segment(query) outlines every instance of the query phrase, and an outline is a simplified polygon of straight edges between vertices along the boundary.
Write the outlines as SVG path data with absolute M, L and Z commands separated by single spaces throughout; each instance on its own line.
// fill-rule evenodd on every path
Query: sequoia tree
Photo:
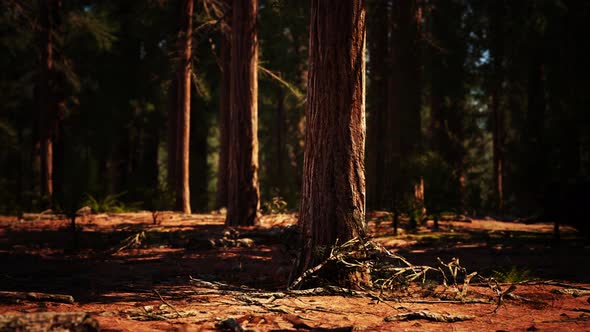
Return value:
M 259 207 L 258 164 L 258 141 L 257 132 L 258 126 L 257 97 L 258 91 L 257 74 L 258 44 L 256 28 L 256 21 L 258 6 L 258 0 L 234 0 L 232 7 L 231 68 L 230 91 L 229 151 L 228 158 L 228 201 L 226 225 L 251 225 L 255 224 Z
M 365 210 L 365 175 L 364 156 L 365 134 L 365 4 L 363 0 L 311 0 L 309 67 L 306 112 L 307 126 L 302 189 L 299 219 L 303 248 L 293 275 L 298 276 L 308 269 L 323 261 L 329 253 L 329 248 L 338 243 L 343 243 L 356 237 L 364 239 L 366 233 Z M 346 287 L 356 287 L 363 282 L 367 282 L 367 275 L 361 271 L 345 270 L 333 266 L 323 270 L 324 276 Z

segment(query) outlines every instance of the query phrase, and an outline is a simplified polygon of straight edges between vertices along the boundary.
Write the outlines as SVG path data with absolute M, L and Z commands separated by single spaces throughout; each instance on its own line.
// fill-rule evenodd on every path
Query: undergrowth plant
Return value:
M 83 205 L 89 206 L 93 212 L 98 213 L 112 213 L 133 212 L 138 210 L 138 204 L 134 203 L 125 203 L 119 200 L 126 192 L 122 192 L 117 194 L 107 195 L 101 199 L 98 199 L 91 195 L 87 193 L 87 198 Z

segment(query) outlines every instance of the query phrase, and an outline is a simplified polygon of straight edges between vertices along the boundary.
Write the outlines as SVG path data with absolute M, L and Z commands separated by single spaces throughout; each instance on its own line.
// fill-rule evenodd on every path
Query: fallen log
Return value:
M 417 311 L 415 312 L 410 312 L 398 314 L 390 316 L 384 318 L 384 321 L 389 322 L 399 321 L 414 320 L 422 319 L 431 321 L 448 323 L 475 319 L 475 316 L 465 315 L 458 315 L 442 314 L 434 313 L 426 311 Z
M 97 320 L 91 317 L 88 313 L 82 312 L 41 312 L 39 313 L 15 314 L 0 314 L 0 331 L 66 331 L 89 332 L 99 332 L 99 324 Z
M 18 292 L 4 291 L 0 291 L 0 301 L 5 300 L 15 301 L 22 300 L 34 301 L 43 302 L 54 302 L 72 304 L 74 303 L 74 299 L 71 295 L 59 294 L 40 293 L 34 292 Z

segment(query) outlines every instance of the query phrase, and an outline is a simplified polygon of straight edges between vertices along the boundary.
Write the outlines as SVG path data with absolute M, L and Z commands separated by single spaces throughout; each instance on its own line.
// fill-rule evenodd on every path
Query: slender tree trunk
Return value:
M 385 138 L 387 128 L 388 78 L 390 74 L 388 67 L 388 32 L 389 22 L 387 1 L 379 0 L 374 0 L 367 4 L 371 19 L 367 23 L 367 46 L 369 50 L 370 58 L 368 65 L 368 70 L 370 74 L 367 110 L 368 108 L 367 153 L 367 167 L 370 171 L 367 175 L 367 203 L 370 208 L 386 208 L 390 205 L 383 203 L 383 184 L 385 168 L 384 157 L 387 152 Z
M 284 136 L 285 130 L 284 93 L 282 87 L 277 87 L 276 94 L 276 98 L 277 102 L 273 132 L 274 158 L 268 158 L 273 162 L 268 167 L 270 174 L 272 174 L 272 181 L 273 185 L 277 190 L 276 194 L 284 197 L 286 188 L 285 187 L 285 159 L 288 157 L 285 153 L 285 140 Z
M 503 123 L 504 125 L 503 112 L 501 107 L 502 85 L 504 79 L 503 72 L 504 46 L 504 34 L 503 23 L 505 10 L 504 9 L 504 0 L 494 2 L 490 30 L 492 41 L 491 52 L 493 67 L 493 86 L 491 107 L 493 128 L 492 132 L 493 138 L 493 173 L 496 208 L 500 214 L 503 210 L 503 166 L 504 160 L 502 151 L 503 141 Z
M 179 80 L 178 85 L 178 131 L 179 135 L 177 143 L 177 147 L 178 155 L 176 159 L 178 160 L 177 172 L 176 200 L 177 208 L 187 214 L 191 214 L 190 197 L 189 166 L 190 154 L 190 122 L 191 100 L 191 77 L 192 37 L 193 0 L 183 0 L 182 4 L 181 21 L 181 26 L 179 36 L 179 48 L 181 57 L 178 75 Z
M 177 148 L 178 106 L 178 95 L 177 91 L 178 81 L 175 73 L 173 78 L 171 80 L 171 84 L 169 90 L 169 99 L 168 122 L 167 153 L 167 180 L 168 190 L 176 192 L 177 156 Z
M 258 45 L 256 22 L 258 7 L 258 0 L 234 0 L 232 8 L 233 12 L 232 25 L 231 54 L 230 119 L 229 169 L 228 190 L 228 207 L 226 224 L 231 226 L 238 225 L 252 225 L 256 224 L 259 205 L 258 169 L 258 140 L 257 133 L 258 125 L 257 96 L 258 92 L 257 73 Z
M 293 275 L 298 276 L 325 259 L 330 247 L 357 237 L 362 240 L 366 237 L 364 148 L 365 142 L 365 10 L 364 1 L 358 0 L 343 1 L 339 0 L 311 0 L 309 73 L 306 114 L 307 121 L 304 169 L 299 220 L 303 247 Z M 370 283 L 368 272 L 344 270 L 334 266 L 323 270 L 323 276 L 347 287 L 359 287 L 361 283 Z
M 39 119 L 40 141 L 40 177 L 41 183 L 40 187 L 42 197 L 48 199 L 48 204 L 53 205 L 53 143 L 55 115 L 56 110 L 55 99 L 52 93 L 52 84 L 54 72 L 53 46 L 54 48 L 53 34 L 54 16 L 56 13 L 58 3 L 55 0 L 41 1 L 41 34 L 40 42 L 41 54 L 39 92 Z
M 220 80 L 220 101 L 218 118 L 219 134 L 219 148 L 218 171 L 216 201 L 216 208 L 227 206 L 228 194 L 228 175 L 229 171 L 228 167 L 229 139 L 230 98 L 231 67 L 231 22 L 227 17 L 222 36 L 220 55 L 220 65 L 221 69 Z

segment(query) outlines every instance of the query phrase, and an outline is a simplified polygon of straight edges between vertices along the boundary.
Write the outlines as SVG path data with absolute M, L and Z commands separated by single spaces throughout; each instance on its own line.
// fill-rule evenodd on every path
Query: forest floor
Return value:
M 199 331 L 203 330 L 252 331 L 348 331 L 352 330 L 443 331 L 590 331 L 590 246 L 569 227 L 562 227 L 562 240 L 558 245 L 552 241 L 553 224 L 528 224 L 490 220 L 441 221 L 439 230 L 431 230 L 431 222 L 413 234 L 392 235 L 391 225 L 383 213 L 371 213 L 369 225 L 375 240 L 414 264 L 440 266 L 437 256 L 445 263 L 456 256 L 468 272 L 477 271 L 479 275 L 497 278 L 502 298 L 484 282 L 473 280 L 459 301 L 433 280 L 413 284 L 401 291 L 379 297 L 379 292 L 319 295 L 284 293 L 293 259 L 293 225 L 296 221 L 293 214 L 276 214 L 262 217 L 260 226 L 239 228 L 234 233 L 225 230 L 223 214 L 185 216 L 180 214 L 140 212 L 134 213 L 88 215 L 77 219 L 77 251 L 71 251 L 73 238 L 69 221 L 58 216 L 26 215 L 22 221 L 12 217 L 0 217 L 0 323 L 32 313 L 85 312 L 98 322 L 102 331 Z M 391 316 L 411 312 L 474 316 L 470 320 L 447 323 L 422 319 L 397 321 Z M 21 291 L 72 295 L 76 302 L 59 299 L 49 300 L 38 294 L 17 299 Z

